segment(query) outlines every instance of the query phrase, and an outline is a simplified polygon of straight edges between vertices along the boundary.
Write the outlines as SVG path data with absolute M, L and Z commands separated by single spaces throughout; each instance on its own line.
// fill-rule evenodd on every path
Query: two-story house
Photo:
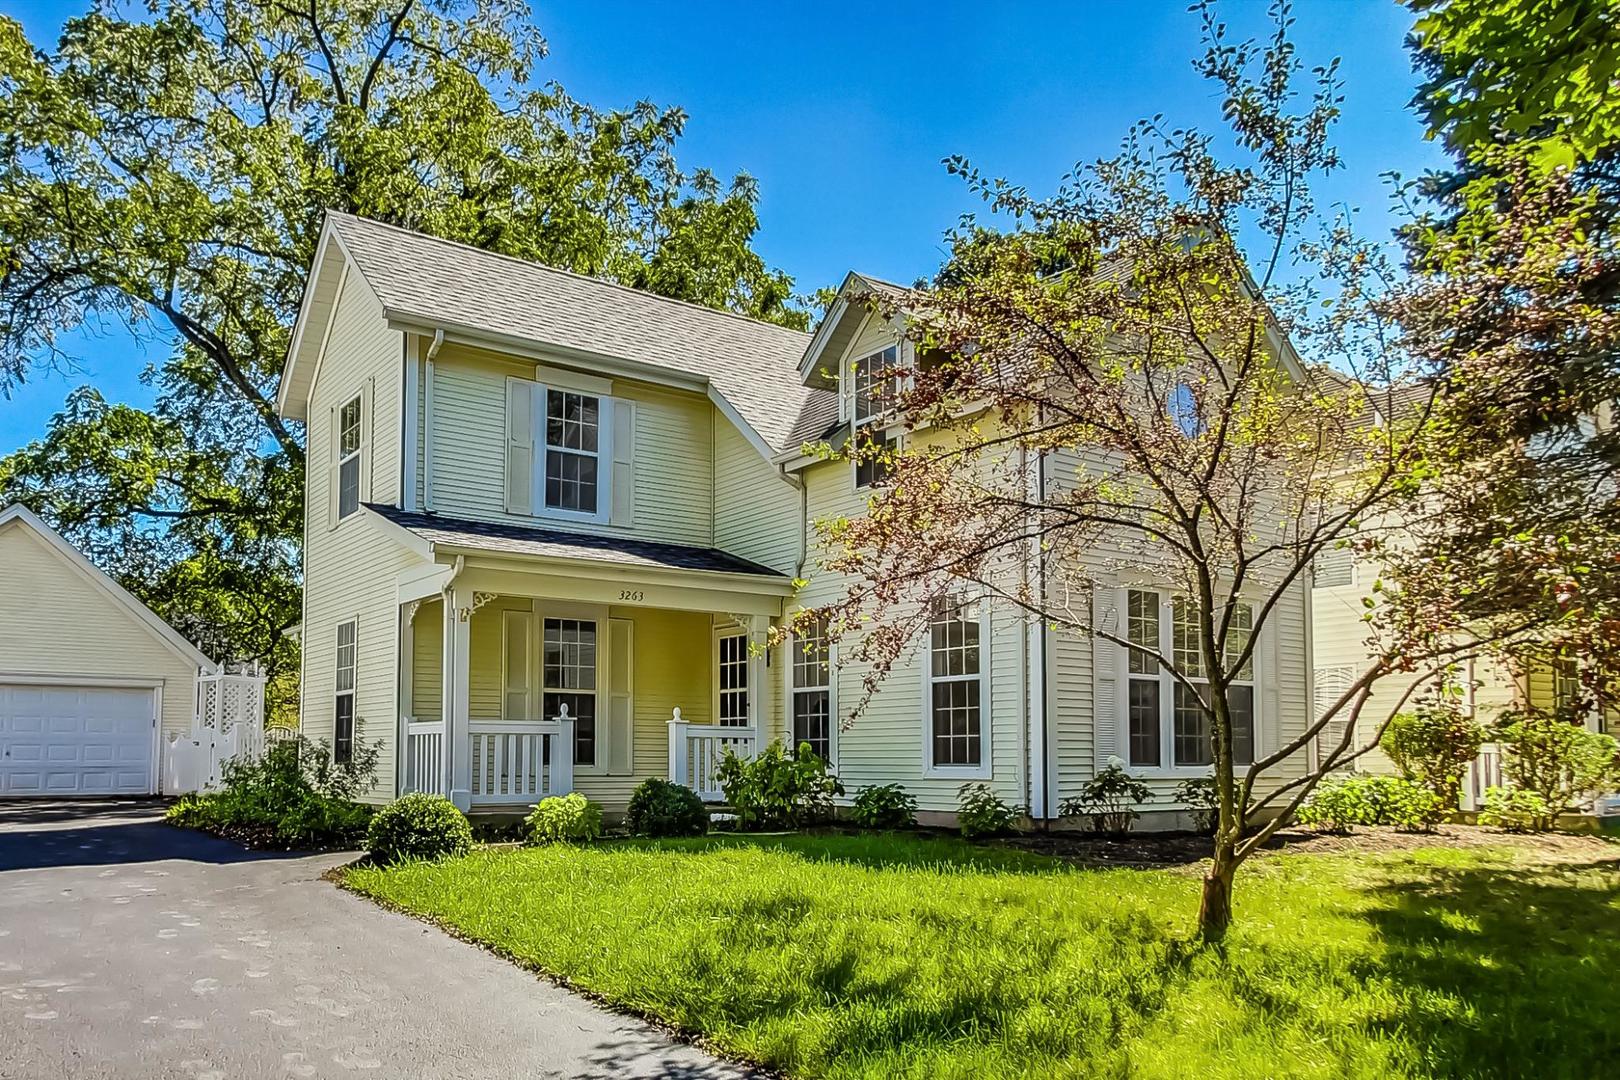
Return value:
M 864 376 L 907 347 L 902 334 L 858 299 L 883 284 L 855 274 L 814 336 L 335 213 L 327 220 L 299 314 L 277 406 L 285 418 L 306 422 L 308 442 L 301 727 L 345 756 L 360 738 L 382 744 L 376 799 L 414 790 L 441 791 L 468 810 L 517 810 L 548 794 L 577 790 L 616 812 L 643 778 L 664 775 L 718 799 L 714 772 L 727 748 L 747 755 L 771 740 L 812 743 L 852 791 L 868 784 L 903 783 L 927 812 L 953 812 L 962 784 L 981 780 L 1037 818 L 1056 817 L 1059 802 L 1116 754 L 1163 788 L 1162 811 L 1176 779 L 1208 773 L 1207 756 L 1160 686 L 1160 713 L 1126 712 L 1128 670 L 1123 648 L 1055 632 L 995 599 L 965 597 L 891 673 L 858 722 L 840 725 L 840 701 L 856 700 L 863 671 L 799 640 L 768 651 L 759 646 L 771 625 L 843 586 L 817 566 L 815 520 L 862 512 L 876 475 L 805 449 L 875 422 Z M 1257 754 L 1304 730 L 1311 696 L 1305 588 L 1263 639 L 1255 672 L 1250 746 Z M 1118 613 L 1151 611 L 1167 648 L 1172 634 L 1169 597 L 1136 585 L 1099 589 L 1094 602 Z M 1045 466 L 1056 484 L 1079 462 L 1059 453 Z

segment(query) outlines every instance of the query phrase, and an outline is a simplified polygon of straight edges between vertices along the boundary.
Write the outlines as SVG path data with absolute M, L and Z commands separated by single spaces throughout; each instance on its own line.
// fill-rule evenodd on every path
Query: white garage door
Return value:
M 151 689 L 0 684 L 0 795 L 146 794 L 152 791 L 152 756 L 154 751 L 155 695 Z

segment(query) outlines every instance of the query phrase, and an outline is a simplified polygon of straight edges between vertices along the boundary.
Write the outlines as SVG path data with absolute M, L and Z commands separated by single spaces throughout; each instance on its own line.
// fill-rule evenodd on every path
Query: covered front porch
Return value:
M 771 739 L 779 672 L 759 646 L 792 590 L 787 578 L 713 552 L 723 570 L 647 564 L 650 544 L 629 553 L 600 548 L 592 537 L 592 549 L 618 558 L 571 558 L 554 553 L 496 552 L 436 542 L 430 562 L 399 576 L 399 715 L 396 741 L 398 790 L 441 793 L 469 812 L 513 813 L 549 796 L 579 791 L 613 811 L 622 810 L 635 786 L 650 776 L 667 777 L 713 802 L 722 798 L 715 774 L 727 751 L 750 757 Z

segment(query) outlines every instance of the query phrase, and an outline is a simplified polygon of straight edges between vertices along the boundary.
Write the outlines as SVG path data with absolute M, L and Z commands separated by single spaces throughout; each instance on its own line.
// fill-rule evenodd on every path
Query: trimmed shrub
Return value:
M 865 787 L 854 796 L 851 810 L 851 820 L 861 828 L 888 830 L 912 828 L 915 824 L 916 799 L 900 784 Z
M 1403 831 L 1423 832 L 1431 830 L 1446 815 L 1446 808 L 1432 791 L 1412 781 L 1390 776 L 1359 775 L 1319 786 L 1299 809 L 1296 816 L 1300 823 L 1339 833 L 1349 832 L 1352 826 L 1392 826 Z
M 698 795 L 684 786 L 654 777 L 643 781 L 632 793 L 627 809 L 626 826 L 632 834 L 651 837 L 703 836 L 709 829 L 709 812 Z
M 1173 800 L 1186 806 L 1192 818 L 1194 830 L 1203 835 L 1213 835 L 1218 825 L 1219 811 L 1218 792 L 1213 778 L 1202 777 L 1183 780 L 1172 793 Z
M 727 801 L 734 811 L 737 829 L 745 831 L 773 830 L 799 828 L 828 820 L 832 817 L 834 795 L 843 795 L 843 788 L 824 760 L 812 752 L 807 743 L 801 744 L 797 754 L 789 755 L 779 741 L 774 741 L 752 760 L 744 760 L 729 750 L 715 773 Z
M 1620 785 L 1620 745 L 1612 736 L 1591 731 L 1537 709 L 1505 713 L 1499 720 L 1501 741 L 1504 749 L 1503 770 L 1515 788 L 1537 794 L 1545 805 L 1549 829 L 1558 817 L 1588 805 L 1595 796 Z
M 351 761 L 335 764 L 328 744 L 300 738 L 272 743 L 258 760 L 227 762 L 219 792 L 184 797 L 165 814 L 170 823 L 217 833 L 256 847 L 281 848 L 347 847 L 361 842 L 374 809 L 353 800 L 371 786 L 379 753 L 378 744 L 356 741 Z
M 463 855 L 471 850 L 473 842 L 471 826 L 464 814 L 443 796 L 424 793 L 411 793 L 380 809 L 372 819 L 366 837 L 366 849 L 377 862 L 388 863 L 411 859 L 435 860 L 446 857 Z
M 1152 801 L 1152 788 L 1128 774 L 1119 759 L 1111 759 L 1109 764 L 1081 786 L 1078 795 L 1062 801 L 1059 808 L 1060 817 L 1088 817 L 1093 832 L 1119 834 L 1128 832 L 1139 815 L 1135 805 Z
M 602 810 L 582 794 L 575 792 L 564 796 L 550 797 L 539 801 L 525 820 L 529 841 L 536 843 L 563 842 L 588 842 L 598 839 L 602 833 Z
M 1487 735 L 1483 727 L 1456 707 L 1441 705 L 1398 714 L 1392 718 L 1380 742 L 1380 747 L 1395 764 L 1405 779 L 1418 783 L 1430 790 L 1450 809 L 1459 806 L 1462 774 L 1478 755 Z
M 1484 825 L 1498 827 L 1510 832 L 1539 832 L 1552 830 L 1556 822 L 1556 815 L 1552 814 L 1542 796 L 1531 790 L 1491 787 L 1486 790 L 1484 804 L 1479 814 L 1479 822 Z
M 1000 799 L 985 783 L 966 784 L 960 789 L 957 815 L 960 832 L 966 838 L 973 839 L 998 835 L 1012 831 L 1021 813 Z

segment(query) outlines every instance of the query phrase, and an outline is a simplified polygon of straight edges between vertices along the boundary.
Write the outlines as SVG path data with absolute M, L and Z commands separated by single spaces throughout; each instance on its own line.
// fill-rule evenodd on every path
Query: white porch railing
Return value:
M 680 708 L 674 708 L 673 718 L 668 724 L 669 779 L 693 790 L 706 802 L 723 802 L 724 795 L 717 778 L 719 767 L 728 749 L 743 758 L 752 758 L 758 751 L 758 736 L 755 728 L 689 723 L 683 721 Z
M 559 719 L 547 721 L 500 721 L 472 720 L 469 725 L 471 745 L 471 803 L 475 805 L 532 803 L 547 797 L 572 792 L 573 722 L 564 712 Z
M 1507 786 L 1503 774 L 1501 748 L 1499 744 L 1487 743 L 1482 746 L 1480 753 L 1467 769 L 1463 781 L 1461 810 L 1475 812 L 1484 808 L 1485 794 L 1489 788 Z
M 418 792 L 443 795 L 446 769 L 444 754 L 444 723 L 440 721 L 423 721 L 405 718 L 406 746 L 403 793 Z

